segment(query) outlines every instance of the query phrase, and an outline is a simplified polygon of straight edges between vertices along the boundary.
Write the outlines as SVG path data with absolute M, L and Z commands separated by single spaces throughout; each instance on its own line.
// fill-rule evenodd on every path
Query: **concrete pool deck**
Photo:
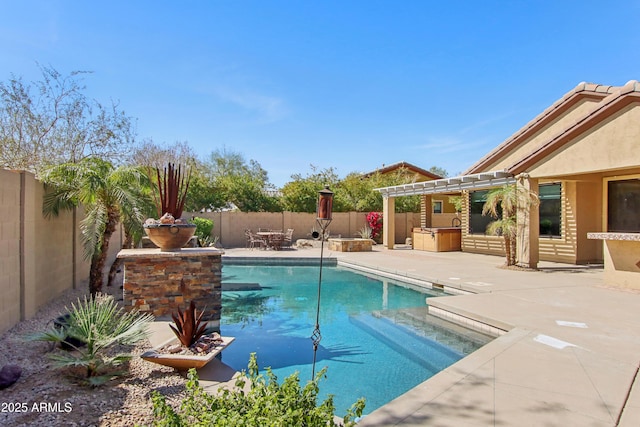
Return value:
M 640 426 L 640 384 L 636 378 L 640 360 L 640 293 L 604 287 L 602 266 L 580 266 L 541 262 L 538 271 L 516 271 L 497 268 L 504 263 L 501 257 L 455 252 L 434 253 L 402 249 L 388 250 L 376 245 L 372 252 L 324 252 L 325 257 L 336 257 L 339 263 L 427 281 L 455 289 L 475 293 L 430 299 L 430 305 L 446 313 L 507 332 L 474 353 L 365 417 L 358 425 L 365 426 L 525 426 Z M 227 257 L 319 257 L 319 248 L 275 251 L 225 249 Z

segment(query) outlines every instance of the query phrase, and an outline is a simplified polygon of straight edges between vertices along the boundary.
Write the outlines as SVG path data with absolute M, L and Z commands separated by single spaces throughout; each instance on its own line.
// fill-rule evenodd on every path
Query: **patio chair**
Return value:
M 244 232 L 245 237 L 246 241 L 245 248 L 249 248 L 251 239 L 250 240 L 250 235 L 251 231 L 249 229 L 245 229 Z
M 284 240 L 284 234 L 280 233 L 274 233 L 274 234 L 270 236 L 269 245 L 275 250 L 279 250 L 282 248 Z
M 287 229 L 286 233 L 285 233 L 283 238 L 282 247 L 289 247 L 289 249 L 292 245 L 292 238 L 294 229 Z
M 266 240 L 255 234 L 250 230 L 248 229 L 246 230 L 245 231 L 245 235 L 247 239 L 247 247 L 252 250 L 254 248 L 255 248 L 257 244 L 259 248 L 266 249 L 267 245 L 267 244 Z

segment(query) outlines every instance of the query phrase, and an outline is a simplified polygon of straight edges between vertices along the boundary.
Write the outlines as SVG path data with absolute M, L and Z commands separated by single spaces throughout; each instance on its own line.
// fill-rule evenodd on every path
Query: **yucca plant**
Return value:
M 110 354 L 111 347 L 118 344 L 131 345 L 147 337 L 148 333 L 148 327 L 154 319 L 151 314 L 142 314 L 136 311 L 127 312 L 118 307 L 112 296 L 99 293 L 89 298 L 85 296 L 83 301 L 78 300 L 77 305 L 72 303 L 64 328 L 55 328 L 28 336 L 29 340 L 62 343 L 72 347 L 73 351 L 55 352 L 49 355 L 57 367 L 66 368 L 84 368 L 86 372 L 82 380 L 93 386 L 98 386 L 126 372 L 115 368 L 131 359 L 132 355 L 127 353 Z M 85 342 L 85 346 L 75 346 L 69 338 Z
M 367 239 L 372 239 L 372 235 L 373 231 L 371 227 L 367 226 L 362 227 L 357 233 L 360 237 L 360 238 Z
M 196 343 L 200 337 L 204 335 L 207 325 L 202 319 L 205 311 L 202 311 L 197 315 L 194 301 L 192 300 L 188 308 L 183 313 L 178 307 L 178 314 L 174 313 L 171 315 L 176 327 L 169 325 L 183 346 L 189 347 Z

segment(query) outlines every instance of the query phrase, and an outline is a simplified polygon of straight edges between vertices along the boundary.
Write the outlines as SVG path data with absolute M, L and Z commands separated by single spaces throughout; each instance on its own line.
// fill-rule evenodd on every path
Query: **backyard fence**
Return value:
M 78 214 L 71 212 L 63 212 L 56 218 L 45 219 L 42 213 L 43 185 L 30 173 L 21 171 L 17 172 L 0 169 L 0 332 L 4 332 L 21 320 L 32 317 L 40 307 L 69 289 L 78 286 L 88 278 L 88 264 L 83 261 L 82 246 L 77 233 Z
M 20 321 L 32 317 L 40 307 L 72 288 L 88 287 L 89 263 L 84 260 L 83 249 L 79 234 L 79 223 L 82 218 L 82 212 L 63 212 L 56 218 L 44 219 L 42 212 L 44 186 L 29 172 L 0 169 L 0 334 Z M 271 213 L 267 212 L 212 212 L 208 213 L 185 213 L 182 217 L 189 218 L 196 216 L 212 219 L 215 223 L 211 236 L 219 238 L 219 243 L 223 248 L 242 247 L 246 244 L 244 230 L 249 229 L 256 231 L 260 228 L 281 230 L 294 229 L 293 241 L 310 238 L 315 226 L 315 214 L 286 212 Z M 328 230 L 331 236 L 354 237 L 366 224 L 366 213 L 348 212 L 333 214 L 333 220 Z M 402 213 L 395 216 L 396 243 L 405 243 L 406 238 L 411 236 L 412 227 L 420 227 L 420 213 Z M 106 266 L 106 271 L 122 246 L 122 235 L 119 229 L 111 238 Z
M 315 220 L 316 213 L 272 212 L 208 212 L 204 213 L 185 213 L 182 217 L 189 218 L 194 216 L 210 219 L 214 221 L 212 236 L 219 238 L 219 245 L 224 248 L 243 247 L 246 243 L 245 230 L 258 231 L 258 229 L 281 230 L 293 229 L 293 241 L 300 239 L 311 239 L 311 234 L 317 227 Z M 358 232 L 366 226 L 366 213 L 358 212 L 334 212 L 332 221 L 327 231 L 331 236 L 352 237 L 359 237 Z M 395 218 L 395 243 L 405 243 L 407 237 L 411 237 L 412 227 L 420 227 L 420 213 L 396 213 Z

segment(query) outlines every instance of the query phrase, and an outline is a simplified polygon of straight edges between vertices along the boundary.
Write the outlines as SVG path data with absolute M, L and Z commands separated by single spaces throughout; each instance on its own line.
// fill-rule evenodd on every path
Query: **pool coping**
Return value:
M 226 256 L 222 255 L 222 261 L 223 265 L 265 265 L 288 266 L 319 266 L 320 262 L 320 257 L 263 257 L 241 256 Z M 336 266 L 338 262 L 337 258 L 333 257 L 323 257 L 323 266 Z

